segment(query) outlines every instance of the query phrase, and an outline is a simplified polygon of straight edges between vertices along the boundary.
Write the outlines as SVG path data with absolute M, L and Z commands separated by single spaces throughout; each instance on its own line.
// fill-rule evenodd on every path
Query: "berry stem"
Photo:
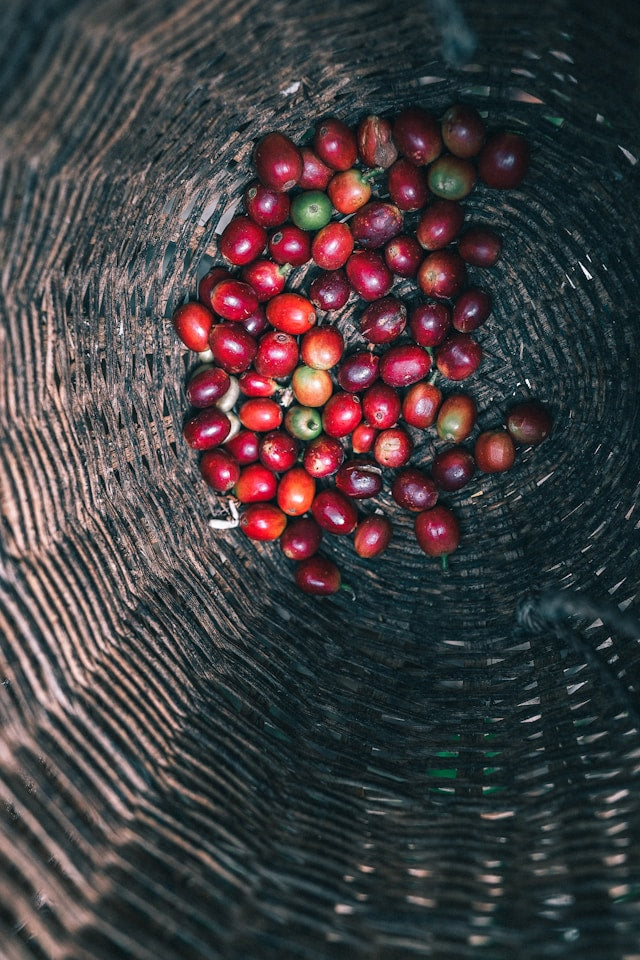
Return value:
M 356 594 L 354 588 L 350 584 L 342 582 L 340 586 L 339 590 L 347 593 L 352 601 L 356 601 Z
M 443 554 L 441 557 L 441 569 L 444 574 L 449 573 L 449 567 L 448 554 Z

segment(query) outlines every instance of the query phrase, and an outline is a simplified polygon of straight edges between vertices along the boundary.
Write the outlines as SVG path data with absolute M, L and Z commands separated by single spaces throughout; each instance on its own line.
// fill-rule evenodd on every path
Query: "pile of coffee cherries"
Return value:
M 257 143 L 253 155 L 255 177 L 243 193 L 243 212 L 235 214 L 218 237 L 219 260 L 200 281 L 197 300 L 178 306 L 172 321 L 182 343 L 202 359 L 185 386 L 191 410 L 182 429 L 186 443 L 201 454 L 200 475 L 213 490 L 232 499 L 243 534 L 257 541 L 279 541 L 284 556 L 295 562 L 295 582 L 305 593 L 334 594 L 342 585 L 339 567 L 322 548 L 325 535 L 352 536 L 357 555 L 374 559 L 386 549 L 393 535 L 392 522 L 375 500 L 386 485 L 398 507 L 415 514 L 414 533 L 421 551 L 445 564 L 461 540 L 457 516 L 439 497 L 462 489 L 477 472 L 497 473 L 513 466 L 517 446 L 541 443 L 552 429 L 548 410 L 536 399 L 525 400 L 512 407 L 501 426 L 480 432 L 471 448 L 464 445 L 475 430 L 478 412 L 475 398 L 460 386 L 480 368 L 483 348 L 473 334 L 492 314 L 492 294 L 469 277 L 469 268 L 490 269 L 501 255 L 501 238 L 486 225 L 465 222 L 464 200 L 479 180 L 500 191 L 518 186 L 528 171 L 530 148 L 524 136 L 507 130 L 490 131 L 474 107 L 455 103 L 439 118 L 421 106 L 408 107 L 392 118 L 368 114 L 353 128 L 334 115 L 319 120 L 308 143 L 297 145 L 283 132 L 270 132 Z M 433 457 L 429 471 L 410 462 L 428 429 L 448 443 Z

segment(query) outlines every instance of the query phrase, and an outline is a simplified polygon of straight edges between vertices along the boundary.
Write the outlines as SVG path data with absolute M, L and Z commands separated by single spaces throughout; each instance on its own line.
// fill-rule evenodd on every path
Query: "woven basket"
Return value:
M 640 453 L 638 318 L 640 103 L 638 7 L 567 0 L 417 3 L 189 0 L 6 0 L 0 33 L 1 345 L 0 804 L 0 954 L 4 960 L 315 960 L 326 958 L 478 960 L 638 960 L 640 953 L 639 487 Z M 203 483 L 182 437 L 185 374 L 190 364 L 167 319 L 217 256 L 216 231 L 248 182 L 252 145 L 263 132 L 281 128 L 297 140 L 324 113 L 348 120 L 418 102 L 436 111 L 460 98 L 488 112 L 491 123 L 524 130 L 534 146 L 533 168 L 522 186 L 504 197 L 480 186 L 466 202 L 474 216 L 495 225 L 505 239 L 504 257 L 490 274 L 495 310 L 481 337 L 487 356 L 474 388 L 484 426 L 497 422 L 513 396 L 539 395 L 552 407 L 555 429 L 543 446 L 525 451 L 510 474 L 474 481 L 455 500 L 465 539 L 446 576 L 418 551 L 405 518 L 387 554 L 374 563 L 358 560 L 347 537 L 332 548 L 358 598 L 313 599 L 293 591 L 291 569 L 275 545 L 255 546 L 237 531 L 212 531 L 207 525 L 225 506 Z

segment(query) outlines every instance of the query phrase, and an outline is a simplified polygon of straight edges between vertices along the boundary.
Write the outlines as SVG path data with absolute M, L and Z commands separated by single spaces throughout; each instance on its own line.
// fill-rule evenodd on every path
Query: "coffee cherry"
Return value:
M 489 136 L 478 158 L 478 173 L 480 177 L 488 186 L 499 189 L 511 189 L 519 185 L 528 172 L 530 159 L 530 148 L 528 142 L 522 135 L 507 131 L 499 131 Z
M 209 334 L 215 319 L 210 309 L 200 303 L 190 302 L 177 308 L 172 319 L 174 329 L 179 338 L 188 349 L 199 353 L 207 349 Z
M 350 220 L 349 227 L 354 240 L 364 249 L 377 249 L 382 247 L 391 239 L 401 232 L 403 225 L 403 216 L 397 205 L 379 200 L 373 200 L 358 209 Z
M 220 445 L 227 437 L 231 428 L 231 423 L 227 415 L 214 406 L 203 409 L 192 415 L 186 420 L 183 426 L 183 437 L 188 446 L 196 450 L 206 450 Z
M 336 473 L 344 459 L 344 450 L 340 441 L 336 438 L 321 434 L 309 442 L 303 454 L 303 466 L 310 475 L 318 479 L 330 476 Z
M 234 457 L 241 467 L 258 460 L 258 437 L 256 433 L 242 428 L 234 437 L 228 438 L 224 444 L 224 448 Z
M 393 125 L 393 139 L 400 153 L 415 164 L 422 165 L 430 163 L 438 157 L 442 149 L 442 141 L 439 125 L 435 118 L 427 111 L 419 107 L 411 107 L 402 111 L 397 117 Z
M 208 365 L 199 368 L 194 371 L 186 387 L 186 397 L 191 406 L 201 409 L 212 405 L 222 398 L 229 388 L 230 384 L 230 378 L 227 372 L 215 366 Z
M 295 583 L 300 590 L 308 594 L 316 596 L 326 596 L 335 594 L 342 588 L 342 583 L 340 571 L 336 564 L 331 560 L 318 554 L 314 555 L 298 563 L 294 575 Z
M 405 465 L 409 460 L 413 451 L 413 442 L 409 434 L 402 427 L 393 427 L 379 432 L 374 443 L 373 453 L 376 460 L 382 467 L 395 468 Z
M 341 268 L 332 270 L 325 270 L 315 277 L 309 288 L 309 298 L 315 306 L 325 311 L 340 310 L 347 302 L 351 292 L 351 288 L 345 272 Z
M 422 470 L 412 467 L 407 467 L 396 474 L 391 487 L 392 497 L 399 506 L 407 510 L 417 512 L 429 509 L 434 506 L 438 498 L 438 490 L 432 478 Z
M 470 286 L 460 294 L 453 306 L 452 315 L 452 326 L 457 330 L 464 333 L 470 332 L 480 327 L 487 321 L 492 309 L 492 298 L 487 292 L 476 286 Z
M 322 529 L 330 533 L 338 535 L 348 535 L 355 529 L 358 517 L 356 508 L 351 499 L 337 489 L 328 489 L 317 493 L 311 506 L 313 516 Z
M 532 399 L 515 404 L 508 412 L 506 420 L 506 428 L 515 442 L 522 445 L 537 445 L 549 436 L 552 428 L 552 419 L 549 412 L 540 401 Z
M 330 398 L 324 408 L 322 415 L 322 428 L 328 436 L 338 438 L 346 436 L 351 433 L 362 419 L 362 405 L 359 397 L 351 393 L 345 392 L 336 392 Z
M 435 456 L 431 466 L 431 474 L 437 486 L 442 490 L 449 492 L 457 491 L 466 485 L 474 477 L 476 465 L 472 454 L 462 446 L 455 446 L 442 451 Z
M 471 395 L 463 393 L 455 393 L 447 397 L 441 405 L 437 416 L 436 427 L 439 437 L 450 442 L 459 443 L 469 437 L 472 432 L 477 420 L 477 404 Z
M 220 253 L 227 261 L 236 266 L 241 266 L 249 263 L 261 254 L 265 248 L 267 241 L 267 234 L 265 229 L 246 216 L 240 216 L 232 219 L 224 229 L 218 241 L 218 248 Z
M 436 350 L 435 358 L 437 367 L 441 374 L 449 379 L 457 381 L 464 380 L 473 374 L 479 367 L 482 357 L 482 347 L 469 334 L 455 333 L 448 337 Z
M 328 372 L 324 370 L 319 370 L 302 365 L 297 367 L 293 374 L 291 384 L 294 395 L 299 404 L 310 407 L 321 407 L 326 403 L 333 393 L 333 382 Z
M 395 388 L 407 386 L 424 378 L 431 369 L 432 361 L 430 354 L 418 345 L 409 343 L 390 347 L 381 357 L 379 368 L 380 378 L 387 384 Z
M 267 187 L 277 192 L 286 192 L 290 190 L 297 184 L 303 169 L 302 157 L 298 148 L 288 137 L 278 132 L 272 132 L 263 137 L 254 150 L 253 161 L 259 180 Z
M 263 376 L 279 379 L 289 376 L 298 364 L 299 356 L 298 343 L 293 335 L 275 330 L 269 330 L 261 336 L 258 342 L 254 363 L 255 372 Z
M 414 526 L 415 534 L 419 547 L 430 557 L 443 557 L 443 571 L 447 568 L 446 558 L 459 547 L 460 539 L 460 531 L 458 521 L 450 509 L 443 505 L 438 504 L 430 509 L 420 513 L 416 516 Z
M 505 430 L 498 429 L 484 431 L 478 436 L 474 448 L 474 458 L 479 469 L 485 473 L 503 472 L 511 468 L 515 461 L 516 454 L 515 445 L 510 433 Z
M 267 502 L 273 499 L 276 494 L 278 481 L 274 473 L 261 463 L 253 463 L 244 467 L 241 471 L 234 488 L 234 493 L 239 502 L 245 504 L 263 502 Z
M 357 143 L 355 134 L 347 124 L 335 117 L 328 117 L 317 126 L 314 133 L 313 144 L 315 151 L 322 161 L 334 170 L 347 170 L 355 165 L 357 158 Z
M 226 450 L 221 447 L 205 451 L 199 465 L 201 475 L 207 484 L 218 493 L 225 493 L 232 489 L 240 474 L 240 466 L 237 460 Z
M 277 503 L 281 510 L 289 516 L 300 516 L 308 512 L 314 499 L 316 487 L 315 480 L 302 466 L 294 466 L 283 474 L 278 484 L 277 493 Z
M 311 254 L 314 262 L 324 270 L 338 270 L 346 264 L 353 250 L 354 244 L 354 238 L 348 224 L 338 221 L 332 221 L 318 231 L 313 240 L 311 247 Z
M 470 226 L 460 238 L 457 247 L 460 257 L 467 263 L 474 266 L 484 268 L 493 266 L 499 259 L 502 248 L 502 242 L 499 236 L 491 229 L 479 226 Z
M 213 326 L 209 338 L 209 345 L 216 363 L 229 373 L 236 374 L 245 371 L 251 364 L 256 354 L 258 343 L 239 323 L 225 322 Z
M 402 401 L 402 416 L 407 424 L 421 429 L 426 429 L 435 423 L 442 400 L 442 393 L 438 387 L 425 381 L 420 381 L 409 387 Z
M 290 202 L 288 195 L 271 189 L 265 186 L 258 181 L 255 181 L 248 186 L 243 196 L 244 206 L 248 216 L 256 223 L 264 228 L 272 228 L 283 224 L 289 216 Z
M 372 114 L 365 117 L 360 123 L 357 130 L 357 142 L 359 155 L 363 163 L 370 167 L 386 169 L 394 162 L 398 155 L 397 148 L 392 139 L 392 127 L 389 121 L 376 115 Z
M 235 321 L 240 321 L 250 316 L 258 307 L 258 298 L 254 289 L 246 282 L 232 278 L 219 282 L 212 290 L 210 296 L 211 307 L 216 314 L 226 320 Z
M 269 398 L 252 398 L 245 401 L 240 407 L 238 415 L 241 423 L 245 428 L 258 433 L 272 431 L 278 428 L 282 422 L 283 416 L 283 410 L 279 403 Z
M 396 389 L 388 384 L 380 381 L 370 386 L 364 393 L 362 399 L 363 416 L 369 425 L 377 430 L 390 428 L 396 424 L 401 414 L 401 399 Z
M 396 297 L 388 296 L 374 301 L 366 308 L 360 319 L 360 332 L 368 342 L 379 345 L 392 342 L 402 334 L 406 326 L 407 310 L 403 302 Z
M 448 108 L 441 120 L 441 131 L 444 144 L 449 151 L 456 156 L 466 158 L 476 157 L 482 148 L 486 132 L 484 120 L 475 108 L 469 105 L 461 104 L 455 104 Z
M 392 524 L 387 517 L 379 514 L 372 514 L 359 521 L 354 533 L 354 549 L 358 556 L 369 559 L 377 557 L 386 550 L 392 538 L 393 532 Z
M 298 186 L 305 190 L 326 190 L 329 182 L 334 174 L 334 170 L 323 162 L 314 150 L 307 146 L 303 146 L 300 151 L 302 156 L 303 166 L 302 172 L 298 180 Z
M 387 171 L 387 188 L 392 202 L 402 211 L 410 212 L 419 210 L 427 203 L 428 193 L 427 181 L 423 169 L 404 157 L 395 161 Z
M 335 479 L 336 487 L 343 493 L 353 499 L 366 499 L 376 496 L 380 493 L 383 484 L 381 468 L 371 460 L 355 459 L 345 462 L 337 471 Z
M 295 292 L 285 292 L 276 296 L 267 303 L 265 310 L 267 319 L 276 330 L 295 336 L 306 333 L 316 322 L 316 315 L 314 305 L 305 297 Z
M 457 236 L 462 226 L 464 219 L 464 210 L 461 204 L 452 199 L 438 199 L 431 203 L 422 214 L 416 228 L 416 237 L 421 247 L 429 251 L 435 251 L 447 247 Z
M 316 554 L 320 546 L 323 535 L 322 529 L 312 517 L 297 517 L 289 522 L 280 537 L 280 546 L 285 556 L 289 559 L 299 561 L 307 559 Z
M 291 469 L 296 464 L 298 456 L 298 444 L 295 438 L 285 431 L 277 429 L 266 433 L 259 439 L 258 453 L 260 461 L 270 471 L 281 473 Z
M 341 359 L 344 349 L 344 338 L 337 328 L 330 326 L 313 327 L 302 337 L 300 351 L 302 360 L 306 365 L 315 369 L 328 370 L 337 364 Z
M 252 503 L 241 513 L 239 527 L 249 538 L 259 541 L 270 541 L 278 539 L 285 529 L 287 522 L 287 516 L 276 505 L 269 503 Z

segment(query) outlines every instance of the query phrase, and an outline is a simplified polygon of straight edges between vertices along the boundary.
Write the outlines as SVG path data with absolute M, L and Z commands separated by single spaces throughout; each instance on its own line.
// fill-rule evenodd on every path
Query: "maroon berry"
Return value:
M 208 338 L 215 319 L 210 309 L 201 303 L 195 302 L 190 302 L 177 308 L 173 316 L 172 322 L 177 336 L 188 349 L 198 353 L 208 349 Z
M 311 506 L 311 511 L 315 519 L 323 529 L 333 534 L 348 535 L 355 529 L 357 521 L 357 511 L 353 501 L 340 491 L 335 489 L 328 489 L 317 493 Z
M 457 331 L 465 333 L 473 331 L 483 325 L 489 317 L 492 307 L 492 300 L 490 295 L 479 287 L 471 286 L 461 293 L 454 304 L 452 312 L 452 325 Z
M 377 249 L 384 246 L 386 242 L 401 232 L 403 225 L 403 215 L 395 204 L 373 199 L 358 209 L 349 222 L 350 231 L 356 243 L 367 249 Z
M 345 392 L 336 392 L 330 397 L 325 406 L 322 415 L 322 426 L 324 431 L 328 436 L 338 438 L 346 436 L 354 430 L 362 418 L 362 407 L 360 398 L 353 394 Z
M 198 300 L 209 308 L 211 307 L 211 303 L 210 299 L 211 293 L 217 284 L 222 280 L 231 278 L 231 274 L 229 270 L 224 267 L 217 266 L 210 269 L 201 279 L 198 286 Z
M 401 154 L 417 165 L 422 165 L 430 163 L 438 157 L 442 149 L 442 141 L 439 125 L 435 118 L 427 111 L 419 107 L 410 107 L 400 112 L 393 125 L 393 139 Z
M 468 264 L 479 267 L 491 267 L 498 261 L 502 248 L 502 242 L 500 238 L 493 230 L 480 226 L 473 226 L 468 228 L 460 238 L 457 247 L 460 257 Z
M 259 180 L 267 187 L 278 192 L 286 192 L 290 190 L 298 183 L 303 167 L 302 157 L 300 151 L 288 137 L 278 132 L 271 132 L 261 139 L 254 150 L 253 161 Z
M 355 250 L 346 261 L 346 273 L 352 287 L 361 298 L 367 301 L 371 301 L 386 296 L 391 290 L 393 283 L 393 275 L 378 252 L 373 250 Z
M 218 248 L 221 255 L 228 261 L 234 265 L 241 266 L 249 263 L 261 254 L 265 248 L 267 241 L 266 230 L 248 217 L 240 216 L 232 219 L 224 229 L 218 241 Z
M 398 235 L 387 242 L 384 247 L 384 261 L 393 273 L 402 277 L 415 277 L 423 258 L 423 250 L 415 237 L 407 235 Z
M 377 434 L 377 429 L 371 426 L 367 423 L 361 422 L 355 429 L 351 436 L 351 444 L 353 452 L 357 454 L 367 453 L 371 451 Z
M 354 533 L 354 549 L 357 555 L 363 558 L 371 559 L 377 557 L 386 550 L 392 538 L 393 530 L 391 523 L 388 518 L 380 514 L 372 514 L 359 521 Z
M 275 262 L 282 265 L 301 266 L 311 260 L 311 239 L 310 234 L 293 224 L 285 223 L 270 235 L 268 242 L 268 253 Z
M 510 469 L 515 461 L 516 453 L 515 445 L 512 437 L 508 431 L 501 429 L 484 431 L 477 437 L 474 448 L 474 457 L 477 467 L 482 471 L 486 473 L 502 472 Z
M 368 389 L 378 378 L 379 357 L 368 351 L 360 351 L 343 359 L 338 372 L 338 383 L 343 390 L 352 393 L 356 393 Z
M 521 135 L 507 131 L 500 131 L 491 135 L 487 140 L 478 158 L 478 173 L 481 179 L 490 187 L 500 189 L 510 189 L 519 185 L 528 172 L 530 157 L 530 149 L 528 141 Z
M 203 409 L 192 415 L 185 421 L 183 428 L 183 437 L 189 447 L 196 450 L 206 450 L 219 445 L 224 442 L 231 429 L 231 422 L 225 413 L 214 406 Z
M 267 301 L 280 293 L 284 290 L 288 268 L 278 264 L 270 259 L 263 258 L 252 261 L 244 267 L 241 274 L 242 280 L 252 287 L 260 304 Z
M 457 253 L 451 250 L 438 250 L 428 254 L 419 269 L 417 277 L 418 285 L 424 294 L 439 299 L 446 299 L 456 297 L 464 287 L 466 279 L 466 268 L 464 263 Z
M 312 517 L 296 517 L 288 523 L 280 538 L 280 545 L 283 553 L 289 559 L 299 561 L 307 559 L 315 555 L 320 547 L 323 535 L 322 529 Z
M 220 368 L 212 366 L 206 366 L 197 369 L 192 375 L 186 387 L 186 397 L 190 405 L 197 408 L 204 408 L 214 404 L 229 390 L 230 380 L 229 374 Z
M 325 164 L 311 148 L 304 145 L 301 149 L 301 153 L 303 164 L 303 169 L 298 182 L 298 186 L 305 190 L 326 190 L 329 182 L 334 174 L 334 170 Z
M 249 185 L 244 194 L 244 206 L 248 216 L 256 223 L 264 228 L 271 228 L 279 226 L 286 221 L 289 214 L 290 202 L 288 195 L 282 192 L 278 192 L 265 186 L 257 181 L 255 181 Z
M 260 438 L 258 450 L 260 462 L 271 471 L 281 473 L 290 469 L 296 464 L 298 456 L 298 444 L 295 438 L 286 432 L 276 429 L 266 433 Z
M 355 165 L 357 158 L 357 143 L 355 133 L 347 124 L 335 117 L 327 117 L 315 129 L 313 144 L 315 151 L 323 162 L 335 170 L 347 170 Z
M 259 304 L 257 308 L 247 317 L 239 321 L 248 333 L 255 338 L 258 338 L 269 326 L 263 306 Z
M 369 343 L 378 344 L 385 344 L 391 342 L 399 337 L 405 329 L 407 314 L 406 308 L 403 302 L 395 297 L 388 296 L 374 301 L 366 308 L 360 319 L 360 332 Z
M 449 379 L 457 381 L 464 380 L 475 372 L 481 363 L 482 355 L 482 347 L 470 335 L 461 333 L 454 333 L 437 348 L 435 357 L 437 367 L 441 374 Z
M 323 271 L 310 283 L 309 296 L 312 303 L 323 311 L 340 310 L 347 302 L 351 292 L 351 288 L 345 272 L 341 269 Z
M 387 188 L 392 202 L 402 211 L 416 211 L 423 207 L 427 201 L 428 195 L 427 182 L 423 168 L 417 166 L 403 156 L 397 160 L 387 171 Z
M 305 593 L 315 596 L 324 596 L 336 594 L 341 588 L 342 584 L 340 571 L 335 562 L 319 554 L 314 555 L 298 562 L 294 576 L 295 582 L 298 588 Z
M 442 249 L 450 244 L 458 234 L 464 221 L 464 210 L 461 204 L 454 200 L 448 199 L 438 199 L 430 204 L 421 216 L 416 229 L 416 236 L 419 243 L 425 250 L 432 251 Z
M 408 467 L 396 473 L 391 488 L 391 494 L 396 503 L 404 509 L 417 512 L 429 509 L 434 506 L 438 498 L 438 491 L 433 479 L 425 472 L 415 467 Z
M 213 326 L 209 338 L 209 345 L 216 363 L 229 373 L 235 374 L 243 372 L 250 366 L 256 354 L 257 342 L 239 323 L 227 322 L 226 321 Z
M 429 556 L 443 558 L 443 569 L 446 569 L 445 558 L 458 548 L 460 541 L 460 531 L 458 521 L 450 509 L 438 503 L 435 507 L 420 513 L 416 516 L 414 526 L 415 534 L 419 547 Z
M 255 432 L 244 429 L 242 429 L 230 439 L 225 442 L 224 447 L 238 462 L 242 466 L 252 463 L 258 460 L 258 437 Z
M 441 129 L 442 137 L 445 147 L 453 154 L 459 157 L 468 158 L 476 156 L 481 150 L 486 132 L 485 123 L 478 111 L 474 107 L 463 104 L 455 104 L 448 108 L 441 120 Z
M 252 397 L 268 397 L 273 395 L 277 391 L 278 386 L 274 378 L 260 374 L 257 371 L 250 369 L 241 374 L 238 381 L 240 390 L 245 396 Z
M 475 462 L 471 453 L 463 447 L 455 446 L 442 451 L 435 456 L 431 466 L 432 477 L 439 488 L 447 492 L 457 491 L 464 487 L 473 477 L 475 473 Z
M 216 314 L 226 320 L 233 321 L 241 321 L 250 316 L 258 307 L 258 299 L 256 293 L 250 285 L 243 281 L 235 279 L 227 279 L 219 282 L 211 292 L 210 301 L 213 309 Z
M 418 304 L 412 311 L 409 317 L 409 329 L 412 337 L 416 343 L 423 347 L 433 347 L 441 344 L 451 330 L 451 310 L 445 303 L 431 301 L 425 301 Z
M 390 428 L 396 424 L 401 414 L 401 399 L 396 389 L 388 384 L 378 381 L 366 390 L 362 399 L 363 414 L 367 423 L 377 430 Z
M 404 387 L 423 379 L 431 369 L 432 361 L 430 354 L 418 345 L 409 343 L 391 347 L 381 356 L 379 371 L 381 379 L 392 387 Z
M 199 464 L 200 472 L 205 482 L 217 492 L 225 493 L 232 489 L 240 475 L 240 466 L 237 460 L 227 450 L 220 448 L 205 451 Z
M 336 487 L 343 493 L 353 499 L 367 499 L 375 496 L 380 493 L 383 484 L 381 468 L 374 461 L 357 459 L 345 462 L 338 470 L 335 477 Z
M 354 240 L 352 233 L 347 224 L 340 221 L 332 221 L 320 229 L 314 236 L 311 247 L 311 254 L 314 262 L 324 270 L 337 270 L 345 265 L 353 250 Z
M 333 475 L 337 471 L 344 459 L 344 450 L 338 439 L 321 434 L 307 444 L 303 457 L 303 466 L 310 475 L 317 479 Z
M 537 445 L 549 436 L 552 428 L 552 419 L 549 412 L 540 401 L 534 399 L 518 402 L 508 412 L 506 420 L 506 426 L 509 433 L 515 442 L 522 445 Z
M 262 335 L 257 344 L 257 350 L 254 361 L 254 368 L 261 375 L 278 379 L 289 376 L 298 364 L 299 352 L 297 341 L 293 335 L 275 330 L 269 330 Z
M 358 125 L 357 136 L 358 152 L 363 163 L 369 167 L 386 169 L 397 159 L 398 151 L 392 139 L 392 127 L 389 121 L 376 115 L 368 115 Z
M 406 392 L 402 401 L 402 416 L 406 423 L 417 428 L 424 429 L 430 427 L 435 423 L 442 400 L 442 393 L 435 385 L 425 381 L 419 381 L 411 386 Z
M 413 442 L 408 432 L 399 426 L 379 431 L 374 444 L 373 453 L 376 460 L 382 467 L 393 468 L 404 466 L 409 460 L 413 451 Z

